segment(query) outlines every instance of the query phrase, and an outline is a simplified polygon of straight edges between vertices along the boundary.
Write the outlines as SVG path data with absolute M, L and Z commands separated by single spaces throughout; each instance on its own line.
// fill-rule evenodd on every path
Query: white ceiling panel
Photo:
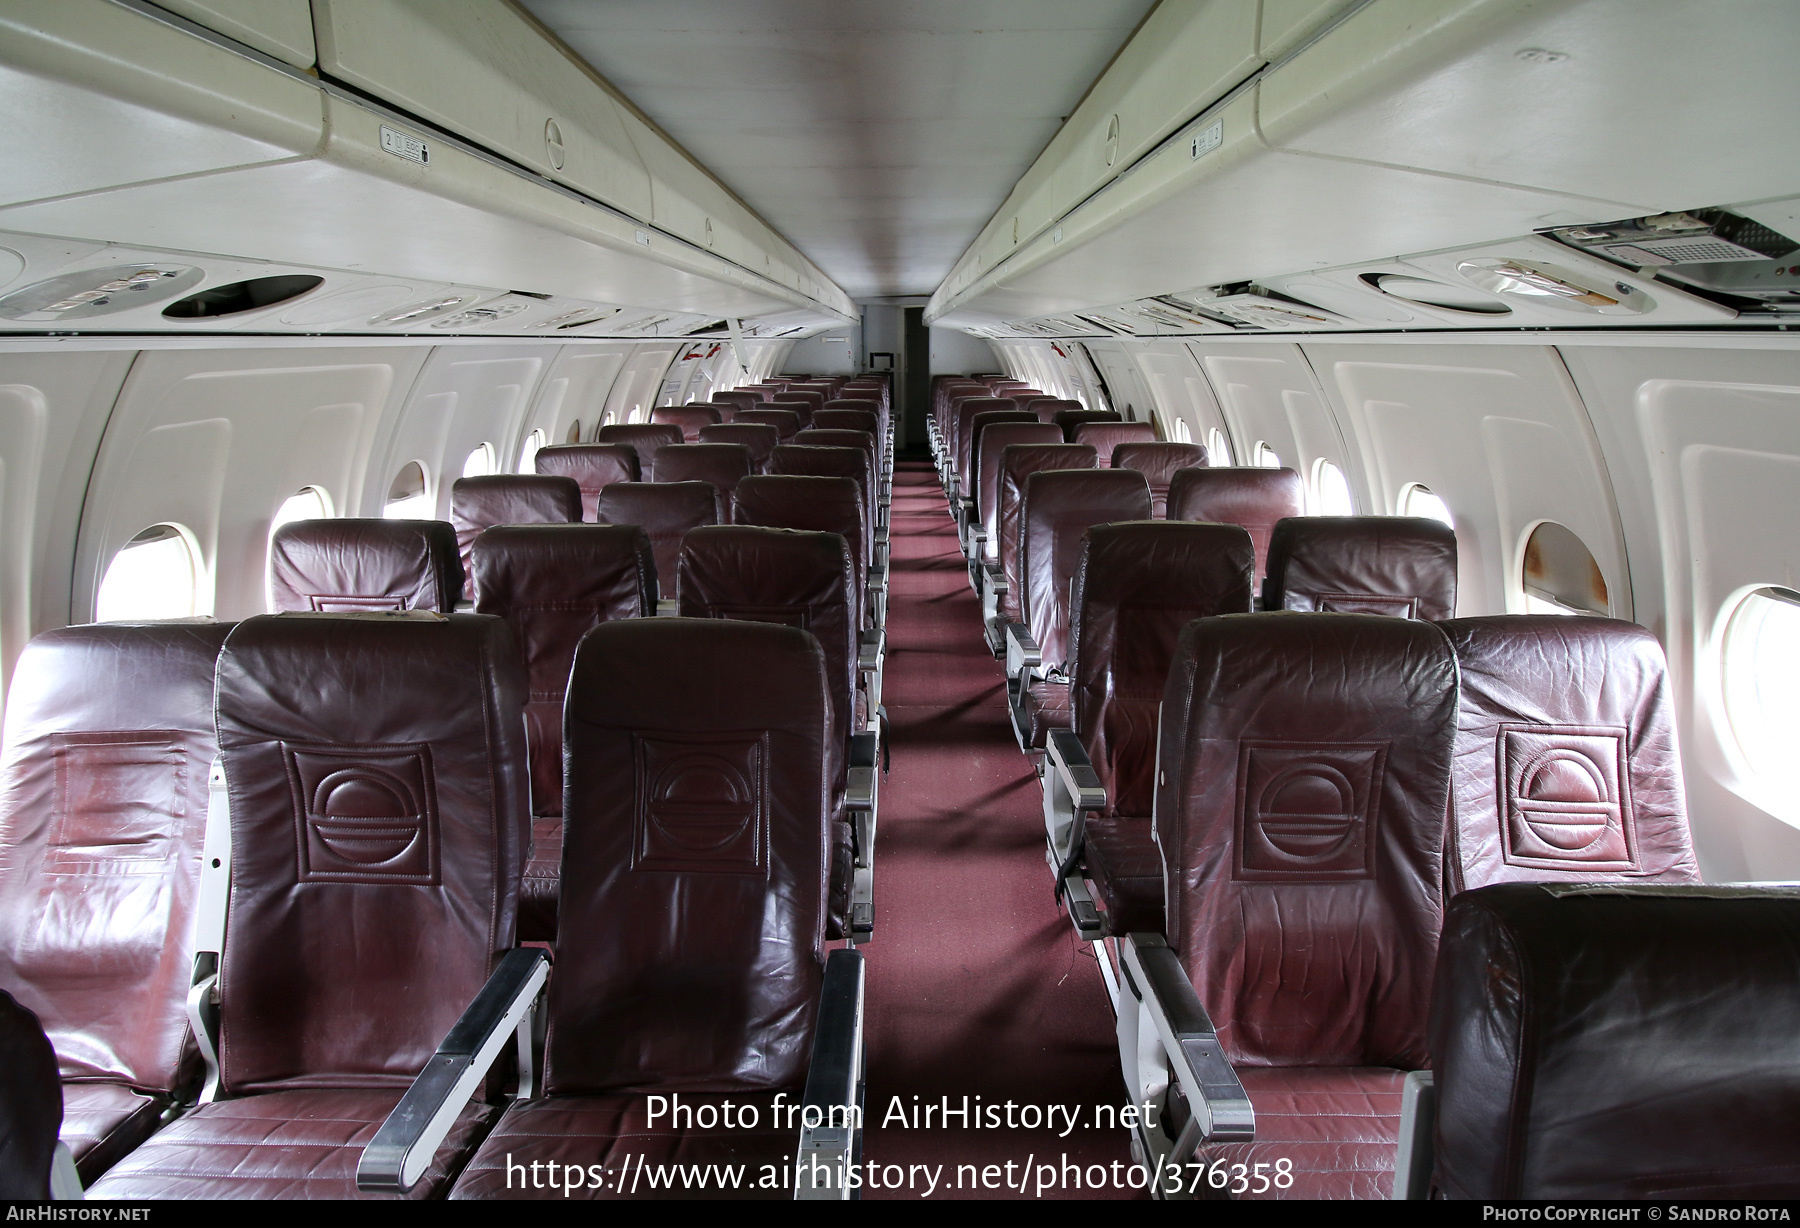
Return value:
M 523 0 L 524 6 L 858 300 L 931 293 L 1151 7 L 1154 0 Z

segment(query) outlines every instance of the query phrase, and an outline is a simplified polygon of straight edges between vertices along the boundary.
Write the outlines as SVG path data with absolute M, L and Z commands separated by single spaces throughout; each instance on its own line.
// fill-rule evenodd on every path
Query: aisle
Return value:
M 876 877 L 877 930 L 868 955 L 868 1109 L 865 1159 L 884 1165 L 942 1165 L 936 1197 L 1008 1197 L 1006 1190 L 955 1189 L 958 1165 L 1012 1165 L 1015 1198 L 1021 1165 L 1072 1162 L 1085 1166 L 1130 1161 L 1126 1131 L 1089 1128 L 1094 1105 L 1116 1106 L 1123 1096 L 1111 1015 L 1094 958 L 1054 905 L 1045 861 L 1040 793 L 1032 770 L 1010 735 L 1002 671 L 981 642 L 978 601 L 970 588 L 944 498 L 928 463 L 900 464 L 893 485 L 891 583 L 885 698 L 892 729 L 892 771 L 883 786 Z M 998 1107 L 1056 1107 L 1055 1129 L 916 1129 L 882 1124 L 896 1094 L 907 1110 L 941 1102 Z M 864 1198 L 925 1196 L 929 1171 L 908 1167 L 913 1189 L 865 1191 Z M 1068 1131 L 1066 1109 L 1080 1114 L 1081 1127 Z M 1087 1189 L 1065 1189 L 1059 1196 L 1096 1197 Z

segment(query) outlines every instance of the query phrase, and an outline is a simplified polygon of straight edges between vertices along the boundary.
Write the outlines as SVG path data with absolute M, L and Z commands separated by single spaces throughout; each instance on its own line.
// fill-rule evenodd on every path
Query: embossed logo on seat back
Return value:
M 1313 743 L 1249 742 L 1240 745 L 1234 877 L 1250 881 L 1341 881 L 1373 877 L 1376 814 L 1387 750 L 1387 743 Z
M 359 748 L 303 748 L 284 745 L 298 822 L 299 881 L 431 885 L 439 883 L 440 857 L 435 785 L 428 746 L 412 745 Z
M 1637 844 L 1628 800 L 1624 729 L 1538 725 L 1502 725 L 1498 745 L 1504 860 L 1520 867 L 1588 872 L 1637 870 Z
M 634 736 L 636 769 L 634 817 L 633 870 L 641 871 L 767 875 L 767 750 L 762 737 L 677 736 Z

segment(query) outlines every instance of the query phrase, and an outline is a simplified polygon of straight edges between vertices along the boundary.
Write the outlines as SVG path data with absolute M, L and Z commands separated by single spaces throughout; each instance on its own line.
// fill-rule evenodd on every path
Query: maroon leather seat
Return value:
M 772 458 L 771 473 L 781 476 L 851 477 L 857 482 L 865 511 L 875 506 L 875 474 L 868 455 L 862 448 L 811 445 L 785 444 L 777 447 Z M 865 526 L 864 557 L 872 558 L 875 544 L 873 518 L 864 514 Z
M 1138 520 L 1089 528 L 1070 597 L 1069 670 L 1073 730 L 1084 746 L 1108 801 L 1105 809 L 1086 818 L 1085 861 L 1111 933 L 1163 932 L 1163 865 L 1150 828 L 1156 776 L 1158 717 L 1179 634 L 1193 619 L 1252 612 L 1254 587 L 1254 551 L 1246 532 L 1237 526 Z
M 737 411 L 759 407 L 765 402 L 762 391 L 741 387 L 734 390 L 716 391 L 711 394 L 711 400 L 716 403 L 729 406 L 733 416 Z M 721 420 L 731 420 L 729 415 Z
M 1170 488 L 1175 473 L 1184 468 L 1206 466 L 1208 459 L 1206 448 L 1200 444 L 1157 441 L 1153 442 L 1125 442 L 1115 445 L 1112 454 L 1112 467 L 1134 469 L 1145 474 L 1151 489 L 1153 516 L 1159 519 L 1166 518 Z
M 269 549 L 269 584 L 274 612 L 346 612 L 420 609 L 447 612 L 453 609 L 463 590 L 464 576 L 454 528 L 448 522 L 366 518 L 335 518 L 288 522 L 274 532 Z
M 709 442 L 682 445 L 665 449 L 659 453 L 659 482 L 705 481 L 719 490 L 723 507 L 729 508 L 733 491 L 740 480 L 758 471 L 749 447 L 741 444 Z
M 807 630 L 817 639 L 825 660 L 825 675 L 838 737 L 833 747 L 833 840 L 828 938 L 846 937 L 854 854 L 852 831 L 846 808 L 849 739 L 863 728 L 866 717 L 858 687 L 860 592 L 850 546 L 840 534 L 758 526 L 732 525 L 698 529 L 689 534 L 680 562 L 680 615 L 690 618 L 730 619 L 781 624 Z
M 604 489 L 597 508 L 599 522 L 614 525 L 636 525 L 643 529 L 651 542 L 662 599 L 674 600 L 676 596 L 675 588 L 681 544 L 692 528 L 727 522 L 728 509 L 717 489 L 711 483 L 692 481 L 675 483 L 618 483 Z
M 935 387 L 933 393 L 932 419 L 938 431 L 941 442 L 947 443 L 950 429 L 948 419 L 950 409 L 956 400 L 963 397 L 992 395 L 983 382 L 949 377 Z
M 959 398 L 954 402 L 949 420 L 950 426 L 950 449 L 948 459 L 959 477 L 967 474 L 969 453 L 973 443 L 973 422 L 978 415 L 992 412 L 1017 410 L 1016 404 L 1003 397 L 982 396 Z
M 0 989 L 0 1199 L 42 1201 L 52 1197 L 51 1171 L 62 1118 L 62 1098 L 56 1054 L 36 1016 Z
M 1303 487 L 1295 470 L 1246 467 L 1196 467 L 1179 471 L 1171 477 L 1167 502 L 1167 519 L 1237 524 L 1247 530 L 1256 546 L 1259 582 L 1267 574 L 1269 544 L 1277 523 L 1284 519 L 1303 516 Z
M 1085 408 L 1080 401 L 1040 394 L 1033 396 L 1022 396 L 1015 399 L 1021 408 L 1027 409 L 1037 415 L 1040 421 L 1053 424 L 1056 413 L 1064 411 L 1080 411 Z
M 811 426 L 823 429 L 848 429 L 869 430 L 882 442 L 888 438 L 890 427 L 890 411 L 886 401 L 877 389 L 856 389 L 847 387 L 837 397 L 827 401 L 819 414 L 829 414 L 834 411 L 843 410 L 872 414 L 875 422 L 872 426 L 862 421 L 822 421 L 816 414 Z
M 1442 624 L 1457 654 L 1460 688 L 1453 808 L 1447 863 L 1451 891 L 1502 882 L 1547 881 L 1698 882 L 1700 877 L 1689 830 L 1669 683 L 1662 649 L 1651 632 L 1635 624 L 1603 618 L 1515 615 L 1452 620 Z
M 556 476 L 504 474 L 457 479 L 453 485 L 450 514 L 465 575 L 464 598 L 472 601 L 476 594 L 470 559 L 474 541 L 483 531 L 495 525 L 580 522 L 582 507 L 579 485 L 573 479 Z
M 1426 1022 L 1442 903 L 1442 845 L 1456 707 L 1456 664 L 1439 628 L 1419 621 L 1355 615 L 1253 614 L 1196 620 L 1182 631 L 1164 696 L 1155 825 L 1166 868 L 1166 938 L 1205 1007 L 1256 1111 L 1255 1141 L 1203 1144 L 1194 1160 L 1229 1165 L 1287 1162 L 1295 1179 L 1265 1198 L 1388 1197 L 1397 1139 L 1403 1073 L 1426 1065 Z
M 1435 1187 L 1451 1199 L 1612 1200 L 1791 1199 L 1800 1194 L 1800 1163 L 1792 1143 L 1800 1116 L 1800 1080 L 1790 1059 L 1800 1015 L 1800 983 L 1793 974 L 1800 899 L 1768 890 L 1611 885 L 1591 889 L 1505 884 L 1462 893 L 1447 908 L 1431 1008 L 1430 1051 L 1437 1100 Z
M 781 441 L 787 441 L 805 426 L 800 413 L 784 406 L 788 403 L 778 402 L 773 405 L 757 409 L 740 411 L 734 416 L 733 423 L 759 423 L 774 427 Z
M 601 622 L 656 614 L 657 570 L 649 537 L 640 526 L 574 524 L 496 527 L 477 539 L 471 562 L 479 595 L 475 611 L 506 619 L 522 652 L 529 690 L 524 713 L 530 762 L 532 840 L 520 890 L 518 932 L 523 941 L 547 941 L 555 935 L 562 838 L 562 730 L 563 702 L 575 649 L 583 635 Z
M 765 409 L 779 409 L 796 414 L 801 430 L 810 423 L 811 415 L 822 408 L 827 397 L 823 391 L 797 388 L 791 384 L 787 389 L 772 396 Z
M 797 1131 L 771 1111 L 778 1095 L 792 1104 L 805 1086 L 824 965 L 825 892 L 831 845 L 828 803 L 834 727 L 819 642 L 799 629 L 752 622 L 663 618 L 603 624 L 579 647 L 567 697 L 567 815 L 562 922 L 546 1008 L 549 1020 L 543 1096 L 513 1103 L 457 1181 L 454 1198 L 567 1197 L 562 1190 L 521 1190 L 507 1169 L 522 1156 L 584 1166 L 632 1155 L 653 1166 L 671 1161 L 789 1166 Z M 759 1110 L 756 1129 L 700 1128 L 649 1118 L 649 1096 L 676 1093 L 690 1106 L 751 1105 Z M 744 1189 L 730 1196 L 792 1199 L 792 1188 Z M 604 1185 L 575 1191 L 589 1199 L 626 1196 Z M 646 1185 L 637 1196 L 669 1196 Z
M 819 447 L 856 447 L 861 449 L 868 458 L 872 474 L 880 474 L 882 464 L 882 453 L 875 436 L 867 432 L 838 429 L 809 429 L 796 434 L 790 442 L 796 445 Z
M 676 426 L 681 432 L 685 443 L 697 442 L 699 432 L 702 427 L 719 423 L 723 420 L 723 415 L 714 407 L 695 404 L 659 407 L 652 410 L 651 423 Z
M 516 896 L 530 820 L 523 715 L 526 686 L 517 648 L 504 621 L 482 615 L 256 616 L 227 636 L 217 672 L 216 722 L 230 797 L 230 906 L 218 980 L 220 1099 L 198 1105 L 119 1161 L 90 1191 L 96 1198 L 355 1197 L 355 1171 L 363 1149 L 515 942 Z M 439 1196 L 495 1111 L 479 1102 L 466 1107 L 411 1196 Z
M 703 428 L 700 434 L 700 442 L 738 444 L 749 448 L 755 465 L 754 473 L 766 472 L 773 450 L 782 441 L 777 427 L 766 423 L 742 420 L 741 416 L 733 421 Z
M 650 422 L 639 423 L 615 423 L 602 426 L 596 434 L 596 442 L 601 444 L 614 443 L 627 445 L 633 449 L 638 463 L 639 480 L 648 482 L 657 480 L 655 474 L 655 457 L 662 447 L 681 444 L 685 437 L 680 427 Z M 704 431 L 711 428 L 702 427 L 701 439 L 705 438 Z
M 862 546 L 869 539 L 867 511 L 861 500 L 861 492 L 853 478 L 789 475 L 767 475 L 747 479 L 738 486 L 731 515 L 735 524 L 835 533 L 844 537 L 850 548 L 859 603 L 858 612 L 863 625 L 869 625 L 871 615 L 866 590 L 871 559 Z
M 810 429 L 840 429 L 866 432 L 874 436 L 879 431 L 880 415 L 876 411 L 859 408 L 832 408 L 828 407 L 814 414 Z M 845 404 L 841 402 L 832 402 L 833 406 Z M 866 402 L 856 402 L 855 405 L 869 404 Z
M 999 422 L 981 428 L 976 441 L 974 472 L 977 511 L 985 533 L 984 558 L 988 563 L 999 563 L 1000 547 L 999 523 L 1002 480 L 1001 465 L 1005 449 L 1014 444 L 1048 444 L 1063 446 L 1061 431 L 1051 425 L 1033 420 Z
M 575 480 L 580 488 L 584 520 L 593 521 L 600 490 L 613 483 L 641 480 L 635 447 L 620 443 L 600 443 L 552 446 L 539 449 L 535 455 L 534 466 L 539 474 L 568 477 Z
M 1073 430 L 1073 442 L 1093 444 L 1096 448 L 1099 466 L 1113 467 L 1114 449 L 1123 444 L 1139 444 L 1157 442 L 1154 424 L 1146 422 L 1089 422 L 1078 423 Z
M 200 1073 L 199 1056 L 187 1031 L 185 1001 L 193 967 L 193 920 L 208 797 L 208 771 L 217 752 L 213 726 L 213 676 L 230 624 L 186 621 L 75 626 L 40 634 L 23 649 L 8 689 L 0 780 L 0 982 L 38 1017 L 54 1045 L 65 1089 L 58 1107 L 63 1135 L 87 1184 L 148 1136 L 175 1097 L 192 1094 Z
M 1007 588 L 1000 614 L 1005 621 L 1023 621 L 1022 606 L 1023 581 L 1019 566 L 1019 540 L 1022 524 L 1020 513 L 1026 483 L 1031 475 L 1038 472 L 1065 470 L 1089 470 L 1095 468 L 1095 453 L 1091 445 L 1075 445 L 1063 443 L 1011 444 L 1002 450 L 1000 465 L 1000 485 L 997 520 L 1000 543 L 998 555 Z
M 1115 411 L 1083 408 L 1073 409 L 1059 408 L 1052 411 L 1050 420 L 1064 430 L 1066 438 L 1071 442 L 1076 442 L 1075 433 L 1080 426 L 1090 423 L 1119 423 L 1123 421 L 1122 415 Z M 1037 412 L 1042 412 L 1041 406 Z
M 1027 476 L 1019 512 L 1020 620 L 1026 623 L 1042 657 L 1042 668 L 1015 699 L 1014 722 L 1022 744 L 1033 750 L 1043 749 L 1049 728 L 1069 728 L 1072 713 L 1069 686 L 1063 667 L 1069 656 L 1068 628 L 1070 586 L 1081 560 L 1086 532 L 1095 525 L 1151 519 L 1147 481 L 1133 470 L 1040 471 Z
M 965 434 L 959 444 L 958 472 L 962 497 L 979 501 L 979 447 L 981 436 L 988 427 L 1006 423 L 1037 424 L 1035 417 L 1026 411 L 1015 409 L 1001 409 L 977 413 L 967 421 Z
M 1456 539 L 1451 527 L 1431 518 L 1355 517 L 1292 517 L 1277 524 L 1270 541 L 1263 599 L 1266 609 L 1310 610 L 1377 614 L 1437 621 L 1454 617 L 1457 571 Z

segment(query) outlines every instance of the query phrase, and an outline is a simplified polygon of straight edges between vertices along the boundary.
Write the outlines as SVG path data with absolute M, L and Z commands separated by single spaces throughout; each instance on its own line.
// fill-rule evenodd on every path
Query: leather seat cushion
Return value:
M 792 1200 L 792 1187 L 758 1188 L 768 1165 L 783 1183 L 791 1172 L 799 1125 L 797 1114 L 790 1123 L 784 1107 L 777 1121 L 776 1093 L 683 1094 L 679 1097 L 683 1108 L 720 1107 L 729 1100 L 736 1112 L 753 1105 L 759 1117 L 756 1129 L 702 1129 L 685 1122 L 676 1129 L 664 1115 L 653 1125 L 648 1121 L 648 1096 L 636 1093 L 552 1097 L 512 1105 L 463 1172 L 450 1195 L 452 1199 L 564 1199 L 562 1167 L 557 1168 L 558 1184 L 532 1189 L 531 1160 L 583 1166 L 582 1185 L 567 1196 L 591 1199 L 642 1198 L 764 1198 Z M 732 1188 L 653 1185 L 659 1176 L 673 1173 L 672 1165 L 743 1165 L 744 1181 Z M 592 1165 L 603 1169 L 604 1188 L 591 1187 Z M 800 1099 L 789 1091 L 782 1104 L 792 1109 Z
M 1135 932 L 1163 933 L 1164 923 L 1164 880 L 1161 853 L 1153 838 L 1151 822 L 1146 818 L 1092 817 L 1087 821 L 1084 854 L 1085 868 L 1106 913 L 1110 932 L 1117 935 Z
M 402 1090 L 306 1090 L 265 1093 L 203 1105 L 160 1131 L 117 1165 L 88 1192 L 88 1197 L 138 1200 L 175 1198 L 334 1199 L 395 1197 L 357 1191 L 354 1174 L 363 1149 L 402 1096 Z M 460 1114 L 432 1164 L 405 1197 L 423 1199 L 441 1196 L 462 1157 L 472 1148 L 497 1110 L 474 1102 Z
M 1034 749 L 1044 749 L 1049 729 L 1067 729 L 1072 727 L 1072 710 L 1071 689 L 1067 682 L 1060 682 L 1039 680 L 1031 683 L 1024 698 L 1030 745 Z
M 1256 1113 L 1255 1142 L 1202 1147 L 1196 1158 L 1202 1162 L 1227 1164 L 1235 1180 L 1236 1166 L 1243 1163 L 1253 1185 L 1238 1197 L 1274 1199 L 1387 1199 L 1391 1192 L 1398 1139 L 1404 1071 L 1384 1068 L 1276 1068 L 1239 1066 L 1237 1071 Z M 1255 1193 L 1255 1164 L 1266 1163 L 1265 1173 L 1273 1174 L 1276 1160 L 1291 1160 L 1292 1186 Z
M 64 1083 L 63 1088 L 63 1115 L 59 1138 L 70 1149 L 84 1186 L 91 1185 L 99 1176 L 152 1133 L 165 1101 L 153 1098 L 116 1083 Z
M 517 933 L 521 941 L 553 941 L 555 937 L 562 847 L 563 823 L 560 816 L 534 816 L 532 820 L 532 850 L 524 868 L 518 901 Z

